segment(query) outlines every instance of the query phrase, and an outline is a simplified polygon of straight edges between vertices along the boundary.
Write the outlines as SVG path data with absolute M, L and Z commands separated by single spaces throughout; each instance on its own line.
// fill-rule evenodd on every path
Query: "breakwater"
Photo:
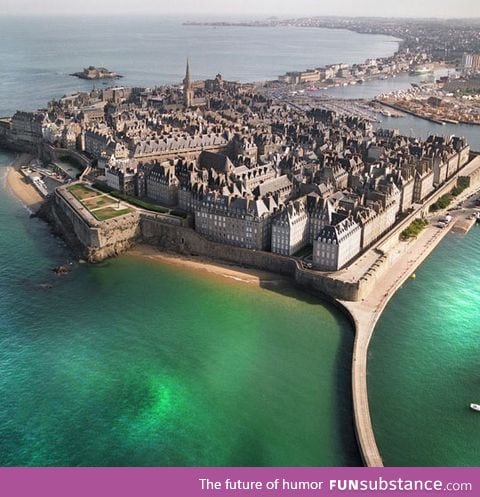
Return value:
M 425 229 L 417 239 L 408 243 L 398 244 L 398 236 L 402 226 L 397 227 L 392 233 L 378 244 L 377 249 L 382 255 L 378 273 L 375 277 L 375 284 L 368 295 L 360 302 L 340 302 L 354 321 L 356 330 L 352 366 L 352 390 L 356 433 L 363 459 L 367 466 L 379 467 L 383 465 L 383 460 L 377 445 L 370 414 L 368 395 L 367 374 L 369 345 L 379 319 L 394 294 L 432 252 L 455 225 L 453 220 L 447 228 L 439 229 L 434 222 L 441 212 L 434 216 L 430 215 L 431 224 Z M 431 196 L 422 208 L 424 215 L 428 215 L 429 207 L 443 194 L 451 188 L 459 177 L 468 178 L 469 186 L 454 202 L 459 204 L 480 187 L 480 157 L 477 156 L 441 189 Z M 470 211 L 454 214 L 460 220 L 468 215 Z M 391 243 L 397 239 L 397 244 Z

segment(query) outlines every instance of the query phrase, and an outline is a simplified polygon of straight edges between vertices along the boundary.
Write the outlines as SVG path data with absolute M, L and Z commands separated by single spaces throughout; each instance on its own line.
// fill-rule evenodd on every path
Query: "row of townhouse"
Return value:
M 266 250 L 270 247 L 271 231 L 271 218 L 279 209 L 278 204 L 273 197 L 269 197 L 261 199 L 247 198 L 232 198 L 208 193 L 195 211 L 195 230 L 210 240 L 224 244 L 255 250 Z
M 311 194 L 288 203 L 286 207 L 272 220 L 272 235 L 271 248 L 272 252 L 287 256 L 293 255 L 309 244 L 313 244 L 313 265 L 319 269 L 331 271 L 340 269 L 376 241 L 394 225 L 400 208 L 400 190 L 392 184 L 385 188 L 386 192 L 370 192 L 365 199 L 365 206 L 355 201 L 355 195 L 345 194 L 336 194 L 327 199 L 323 199 L 316 194 Z

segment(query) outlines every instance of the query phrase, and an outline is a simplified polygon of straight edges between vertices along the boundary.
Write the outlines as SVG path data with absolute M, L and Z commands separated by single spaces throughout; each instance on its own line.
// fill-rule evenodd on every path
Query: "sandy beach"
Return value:
M 128 252 L 128 256 L 145 258 L 157 262 L 198 272 L 206 273 L 211 277 L 221 278 L 233 282 L 258 286 L 270 286 L 275 287 L 289 285 L 289 279 L 280 275 L 259 270 L 237 267 L 228 265 L 198 257 L 194 257 L 180 256 L 173 254 L 162 252 L 151 246 L 142 244 L 137 246 Z
M 43 201 L 42 197 L 32 185 L 28 183 L 19 170 L 22 165 L 26 165 L 31 159 L 31 155 L 23 154 L 15 160 L 10 166 L 7 176 L 7 184 L 9 188 L 16 197 L 31 210 L 36 213 Z

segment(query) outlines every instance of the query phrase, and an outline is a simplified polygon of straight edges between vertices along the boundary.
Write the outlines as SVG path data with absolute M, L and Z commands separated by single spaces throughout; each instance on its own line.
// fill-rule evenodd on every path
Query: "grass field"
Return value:
M 105 207 L 105 208 L 93 211 L 92 213 L 99 221 L 103 221 L 107 220 L 127 214 L 131 212 L 131 209 L 127 208 L 117 210 L 111 207 Z
M 86 200 L 81 201 L 89 210 L 93 210 L 102 207 L 117 205 L 118 201 L 115 200 L 105 195 L 97 196 L 93 198 L 89 198 Z
M 120 209 L 116 208 L 119 202 L 118 200 L 110 196 L 92 189 L 85 185 L 79 183 L 70 186 L 66 189 L 70 192 L 82 203 L 97 220 L 103 221 L 124 215 L 133 211 L 129 207 Z
M 101 193 L 90 188 L 82 184 L 78 183 L 68 187 L 67 190 L 74 195 L 77 199 L 81 201 L 86 198 L 97 196 L 101 195 Z

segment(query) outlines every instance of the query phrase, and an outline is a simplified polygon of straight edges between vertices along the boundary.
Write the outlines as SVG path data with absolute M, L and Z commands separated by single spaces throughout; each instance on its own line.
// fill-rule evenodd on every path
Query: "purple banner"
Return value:
M 163 497 L 226 497 L 241 496 L 248 497 L 367 496 L 399 496 L 414 497 L 435 496 L 480 497 L 480 469 L 475 468 L 239 468 L 0 468 L 0 494 L 9 497 Z

